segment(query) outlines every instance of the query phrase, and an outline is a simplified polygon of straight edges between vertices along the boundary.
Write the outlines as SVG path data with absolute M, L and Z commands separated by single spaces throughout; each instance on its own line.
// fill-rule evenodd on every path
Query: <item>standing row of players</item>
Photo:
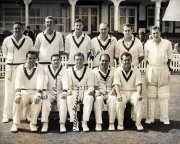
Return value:
M 129 24 L 125 24 L 123 27 L 124 38 L 117 41 L 115 37 L 108 35 L 108 27 L 106 23 L 100 23 L 100 35 L 91 40 L 88 35 L 82 33 L 83 25 L 82 20 L 78 19 L 74 23 L 75 32 L 74 32 L 66 37 L 65 47 L 65 51 L 68 55 L 69 59 L 69 65 L 74 64 L 74 57 L 75 53 L 80 52 L 84 54 L 85 65 L 87 62 L 87 57 L 91 54 L 93 58 L 94 66 L 98 66 L 99 62 L 99 57 L 103 54 L 108 54 L 110 57 L 110 66 L 113 66 L 113 61 L 119 57 L 122 53 L 127 52 L 131 53 L 132 57 L 132 65 L 137 66 L 142 61 L 144 57 L 143 48 L 141 42 L 137 38 L 133 37 L 132 33 L 132 29 Z M 149 81 L 147 82 L 148 102 L 148 118 L 147 123 L 154 122 L 154 108 L 155 98 L 159 98 L 162 97 L 161 104 L 161 121 L 167 124 L 169 123 L 168 115 L 164 121 L 163 115 L 167 115 L 168 109 L 169 87 L 168 88 L 169 78 L 169 71 L 167 71 L 168 66 L 169 67 L 172 51 L 171 43 L 167 40 L 160 38 L 160 31 L 158 27 L 153 27 L 152 30 L 153 40 L 148 41 L 145 46 L 145 58 L 149 63 L 149 67 L 147 71 L 147 76 Z M 7 65 L 6 65 L 5 88 L 5 101 L 3 115 L 3 122 L 8 122 L 12 117 L 12 105 L 15 93 L 14 83 L 16 75 L 17 66 L 25 62 L 26 60 L 25 56 L 27 51 L 33 48 L 32 41 L 27 37 L 22 34 L 22 24 L 19 22 L 15 22 L 13 26 L 13 30 L 14 32 L 12 36 L 8 37 L 4 40 L 2 48 L 3 50 L 3 54 L 6 59 Z M 62 35 L 58 32 L 53 29 L 54 23 L 54 18 L 50 16 L 45 19 L 45 26 L 46 28 L 44 32 L 40 33 L 37 37 L 34 48 L 40 52 L 39 57 L 39 64 L 50 64 L 51 60 L 51 55 L 55 53 L 63 53 L 64 50 L 63 45 Z M 165 110 L 162 108 L 166 108 Z

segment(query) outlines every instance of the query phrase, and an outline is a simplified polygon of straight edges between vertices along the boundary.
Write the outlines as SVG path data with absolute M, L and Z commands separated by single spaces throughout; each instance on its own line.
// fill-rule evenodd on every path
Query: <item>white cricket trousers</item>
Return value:
M 19 66 L 14 66 L 6 65 L 5 80 L 5 97 L 4 102 L 3 117 L 4 118 L 12 119 L 13 117 L 13 113 L 12 115 L 13 109 L 13 102 L 15 94 L 15 82 L 17 67 Z
M 141 109 L 142 105 L 142 101 L 139 101 L 138 98 L 139 94 L 137 92 L 133 91 L 120 91 L 120 93 L 122 97 L 122 101 L 117 101 L 116 106 L 117 117 L 118 121 L 118 125 L 123 125 L 124 117 L 124 112 L 126 107 L 126 103 L 129 101 L 134 107 L 134 111 L 136 119 L 136 124 L 140 124 L 141 122 L 142 116 L 141 112 L 142 108 Z
M 46 98 L 48 99 L 43 99 L 42 102 L 42 109 L 41 122 L 48 122 L 48 118 L 51 110 L 51 104 L 56 100 L 54 96 L 52 95 L 54 94 L 47 91 L 47 93 L 46 93 L 48 97 Z M 57 98 L 57 107 L 59 112 L 59 116 L 60 120 L 59 123 L 64 123 L 66 122 L 67 114 L 67 99 L 62 99 L 61 97 L 61 93 L 60 93 Z
M 78 90 L 72 90 L 72 95 L 67 97 L 68 113 L 69 111 L 70 117 L 70 122 L 74 122 L 74 120 L 77 120 L 77 102 L 81 101 L 84 104 L 83 109 L 83 121 L 89 121 L 89 118 L 92 110 L 93 104 L 94 99 L 93 96 L 88 95 L 87 90 L 82 90 L 76 91 Z
M 109 121 L 109 123 L 113 123 L 115 122 L 116 114 L 116 100 L 117 100 L 116 96 L 110 95 L 109 95 L 107 100 L 106 101 L 108 109 Z M 94 109 L 95 113 L 96 123 L 101 124 L 103 123 L 102 119 L 102 115 L 104 103 L 103 96 L 97 96 L 95 101 L 94 104 Z
M 34 90 L 22 90 L 21 93 L 21 100 L 20 104 L 15 104 L 17 103 L 13 102 L 13 123 L 18 124 L 20 124 L 21 117 L 22 113 L 22 109 L 27 106 L 30 102 L 32 103 L 31 106 L 31 123 L 34 125 L 38 124 L 37 123 L 37 119 L 41 110 L 41 101 L 37 104 L 34 103 L 34 97 L 36 93 L 36 91 Z
M 168 105 L 170 94 L 169 86 L 170 78 L 170 73 L 167 65 L 157 66 L 155 66 L 149 65 L 147 69 L 146 75 L 147 93 L 147 120 L 149 120 L 152 122 L 154 122 L 155 116 L 155 104 L 157 99 L 159 99 L 160 105 L 160 121 L 162 122 L 166 120 L 169 120 L 168 113 Z

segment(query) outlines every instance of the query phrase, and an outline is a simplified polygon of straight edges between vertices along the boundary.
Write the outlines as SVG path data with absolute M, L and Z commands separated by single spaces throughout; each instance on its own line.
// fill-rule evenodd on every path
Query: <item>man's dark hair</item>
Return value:
M 20 21 L 16 21 L 13 23 L 13 27 L 15 24 L 21 25 L 22 28 L 23 26 L 23 25 Z
M 51 57 L 51 61 L 52 59 L 52 58 L 56 56 L 59 57 L 60 60 L 60 55 L 58 54 L 53 54 Z
M 152 26 L 150 29 L 151 33 L 152 31 L 153 30 L 158 30 L 160 33 L 160 27 L 156 26 Z
M 125 26 L 127 27 L 130 27 L 132 31 L 132 25 L 128 23 L 124 23 L 126 24 L 123 24 L 122 29 L 123 31 Z
M 102 54 L 100 57 L 100 61 L 102 56 L 107 56 L 110 62 L 110 56 L 107 54 Z
M 32 28 L 29 26 L 25 27 L 28 28 Z
M 38 25 L 36 25 L 36 28 L 40 28 L 40 26 Z
M 31 50 L 27 52 L 26 55 L 26 60 L 28 58 L 28 54 L 32 54 L 31 55 L 35 54 L 37 59 L 39 59 L 39 52 L 37 51 L 33 51 Z
M 130 57 L 132 60 L 132 55 L 130 53 L 126 52 L 124 52 L 121 56 L 121 60 L 123 60 L 123 56 Z
M 82 56 L 84 60 L 84 54 L 79 52 L 75 54 L 74 57 L 74 61 L 75 59 L 75 57 L 78 56 Z
M 83 20 L 78 18 L 79 19 L 76 19 L 74 23 L 79 22 L 81 22 L 83 25 Z

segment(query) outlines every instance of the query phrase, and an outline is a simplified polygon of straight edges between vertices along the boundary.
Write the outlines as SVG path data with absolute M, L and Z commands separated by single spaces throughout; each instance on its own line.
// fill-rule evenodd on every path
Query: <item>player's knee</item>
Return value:
M 109 96 L 108 100 L 110 104 L 111 103 L 115 103 L 117 99 L 116 96 Z
M 96 102 L 103 102 L 103 97 L 102 96 L 98 96 L 97 98 L 96 96 Z
M 148 86 L 147 89 L 147 97 L 150 98 L 156 98 L 157 96 L 157 87 L 155 86 Z
M 158 98 L 161 99 L 168 99 L 170 95 L 169 88 L 169 86 L 162 86 L 164 87 L 159 87 L 158 92 Z

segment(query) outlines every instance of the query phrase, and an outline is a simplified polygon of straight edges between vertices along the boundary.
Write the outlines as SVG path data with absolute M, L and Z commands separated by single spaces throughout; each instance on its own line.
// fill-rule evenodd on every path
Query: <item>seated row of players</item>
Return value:
M 16 93 L 13 105 L 13 125 L 11 129 L 12 132 L 17 132 L 20 122 L 23 108 L 26 107 L 31 101 L 31 116 L 30 127 L 31 131 L 37 131 L 37 119 L 41 110 L 41 103 L 42 105 L 42 110 L 41 121 L 43 124 L 41 131 L 46 133 L 48 130 L 48 119 L 51 109 L 51 103 L 57 100 L 57 106 L 59 111 L 60 123 L 60 132 L 66 132 L 65 124 L 67 116 L 67 111 L 69 111 L 70 117 L 70 122 L 73 122 L 73 131 L 79 131 L 79 123 L 77 117 L 77 104 L 80 100 L 83 104 L 83 118 L 82 125 L 83 131 L 90 131 L 87 124 L 93 107 L 93 101 L 96 121 L 96 131 L 102 131 L 102 114 L 104 102 L 105 100 L 108 106 L 109 122 L 109 130 L 115 130 L 114 122 L 117 114 L 118 123 L 117 130 L 124 130 L 123 124 L 125 104 L 129 101 L 134 105 L 137 130 L 142 130 L 143 128 L 141 124 L 141 104 L 142 100 L 141 93 L 142 87 L 141 74 L 137 67 L 131 65 L 132 61 L 132 57 L 131 54 L 126 52 L 121 55 L 122 66 L 116 69 L 113 67 L 109 66 L 110 58 L 108 54 L 104 54 L 100 56 L 100 66 L 94 69 L 93 71 L 84 65 L 84 55 L 81 53 L 76 53 L 74 57 L 75 65 L 67 70 L 67 69 L 60 64 L 60 56 L 57 54 L 51 56 L 51 64 L 43 67 L 35 62 L 38 57 L 38 53 L 34 51 L 29 51 L 26 56 L 27 61 L 28 62 L 18 67 L 16 79 Z

